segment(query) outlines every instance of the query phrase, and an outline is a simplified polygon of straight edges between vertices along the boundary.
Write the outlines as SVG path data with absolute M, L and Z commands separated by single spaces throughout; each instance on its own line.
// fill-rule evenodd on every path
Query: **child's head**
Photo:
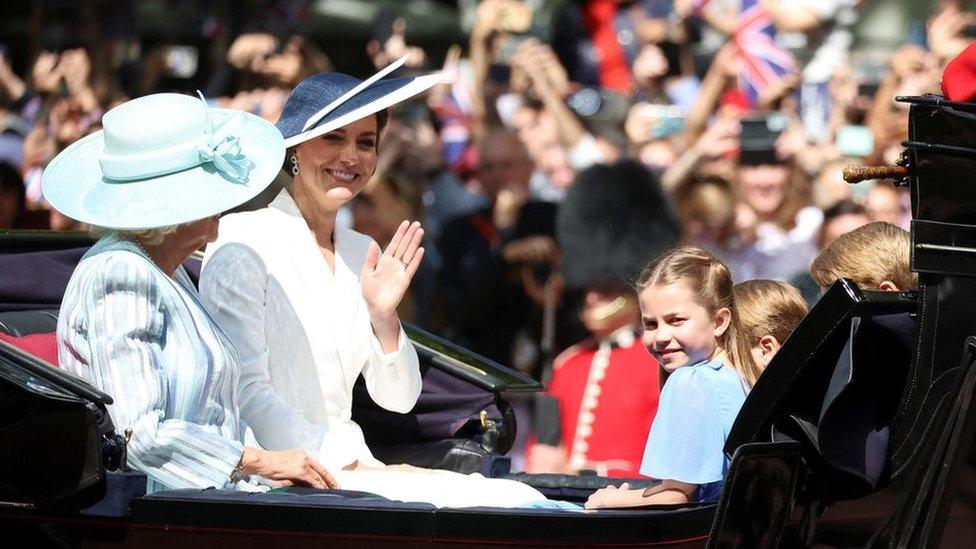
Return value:
M 714 357 L 721 352 L 726 353 L 733 364 L 751 385 L 759 375 L 749 358 L 748 348 L 741 339 L 739 319 L 734 306 L 733 285 L 728 268 L 711 254 L 699 248 L 687 246 L 673 250 L 644 269 L 638 281 L 638 295 L 644 326 L 643 343 L 667 371 Z
M 756 368 L 760 371 L 764 370 L 783 343 L 809 310 L 807 304 L 797 289 L 784 282 L 762 279 L 757 279 L 736 284 L 733 288 L 736 309 L 739 316 L 746 345 L 750 347 L 751 357 Z
M 851 278 L 861 289 L 901 291 L 917 289 L 917 276 L 910 270 L 910 236 L 908 232 L 889 223 L 877 221 L 867 224 L 840 236 L 820 252 L 811 265 L 811 275 L 824 290 L 840 278 Z

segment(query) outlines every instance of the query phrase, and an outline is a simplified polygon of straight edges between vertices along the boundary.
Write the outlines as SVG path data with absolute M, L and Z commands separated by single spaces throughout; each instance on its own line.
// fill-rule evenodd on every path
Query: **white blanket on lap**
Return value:
M 534 488 L 514 480 L 487 478 L 477 473 L 467 475 L 443 470 L 431 470 L 424 472 L 398 470 L 394 467 L 388 469 L 342 470 L 333 473 L 341 489 L 367 492 L 380 495 L 394 501 L 429 503 L 437 507 L 472 507 L 477 506 L 500 507 L 520 507 L 547 499 L 544 495 Z

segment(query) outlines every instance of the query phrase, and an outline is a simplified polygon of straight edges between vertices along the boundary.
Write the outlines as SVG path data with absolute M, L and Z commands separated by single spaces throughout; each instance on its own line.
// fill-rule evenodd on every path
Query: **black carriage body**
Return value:
M 970 450 L 974 429 L 974 388 L 976 384 L 976 147 L 976 105 L 950 103 L 937 96 L 899 98 L 911 104 L 909 133 L 904 159 L 908 167 L 913 219 L 911 229 L 911 266 L 920 278 L 918 293 L 863 292 L 848 280 L 836 283 L 801 322 L 750 393 L 727 441 L 726 450 L 730 455 L 755 443 L 766 443 L 799 461 L 793 485 L 782 483 L 764 497 L 785 498 L 794 509 L 793 520 L 769 525 L 795 544 L 821 543 L 846 546 L 909 547 L 966 546 L 976 535 L 976 470 Z M 725 521 L 725 546 L 745 547 L 756 523 L 742 519 Z M 754 501 L 728 494 L 732 511 L 755 506 Z M 735 513 L 720 508 L 723 519 Z
M 912 266 L 921 280 L 918 293 L 865 292 L 846 280 L 835 284 L 800 324 L 748 396 L 725 446 L 732 461 L 720 504 L 588 513 L 544 510 L 444 509 L 372 499 L 367 495 L 336 492 L 245 494 L 215 490 L 162 492 L 150 495 L 124 496 L 138 481 L 109 473 L 107 493 L 123 496 L 75 514 L 54 514 L 45 509 L 7 509 L 2 519 L 14 527 L 45 521 L 76 526 L 72 532 L 143 546 L 233 544 L 246 547 L 270 544 L 283 547 L 323 541 L 374 546 L 446 545 L 485 546 L 517 545 L 670 546 L 738 547 L 767 547 L 804 545 L 902 547 L 968 546 L 976 536 L 976 470 L 970 450 L 976 419 L 973 403 L 976 380 L 976 106 L 950 104 L 936 97 L 911 98 L 910 141 L 906 143 L 912 202 Z M 451 377 L 447 385 L 461 382 L 497 395 L 510 372 L 419 331 L 410 334 L 420 350 L 425 372 L 438 371 Z M 368 406 L 356 417 L 367 425 L 375 417 L 379 432 L 390 425 L 407 438 L 393 445 L 417 459 L 438 455 L 446 423 L 422 426 L 419 419 L 384 418 Z M 527 479 L 555 495 L 585 496 L 601 479 L 565 478 Z M 505 436 L 479 436 L 480 419 L 466 418 L 468 443 L 505 449 Z M 504 428 L 506 410 L 502 398 L 495 400 L 494 420 Z M 440 460 L 469 468 L 483 459 Z M 490 475 L 500 474 L 499 467 L 479 468 Z M 427 432 L 427 450 L 415 442 Z M 369 442 L 381 446 L 383 435 Z
M 592 513 L 537 509 L 439 509 L 426 504 L 396 502 L 365 493 L 300 489 L 254 494 L 220 490 L 174 490 L 145 495 L 145 476 L 135 472 L 106 472 L 103 465 L 94 487 L 74 490 L 85 497 L 64 498 L 68 505 L 52 506 L 45 501 L 16 498 L 3 485 L 4 478 L 22 477 L 29 488 L 29 476 L 41 473 L 45 460 L 35 460 L 33 469 L 22 459 L 0 462 L 0 525 L 41 545 L 57 538 L 71 545 L 95 542 L 118 546 L 159 547 L 267 546 L 294 547 L 317 543 L 378 546 L 462 545 L 466 546 L 561 545 L 703 547 L 714 515 L 715 504 Z M 517 426 L 507 398 L 526 398 L 542 388 L 536 381 L 406 323 L 404 329 L 418 351 L 425 386 L 418 405 L 408 414 L 389 413 L 372 402 L 361 379 L 354 390 L 353 416 L 361 426 L 374 454 L 381 460 L 520 480 L 531 484 L 548 496 L 582 503 L 594 489 L 622 480 L 558 475 L 510 475 L 507 451 L 513 443 Z M 73 268 L 91 242 L 87 236 L 49 233 L 0 233 L 0 331 L 16 337 L 55 331 L 57 308 Z M 79 406 L 95 404 L 90 386 L 0 341 L 0 369 L 50 374 L 52 390 L 64 392 Z M 29 444 L 35 445 L 20 456 L 42 456 L 50 461 L 64 459 L 57 448 L 70 442 L 56 438 L 58 430 L 71 429 L 80 441 L 97 440 L 93 430 L 83 432 L 62 423 L 57 427 L 36 428 L 32 440 L 23 440 L 18 452 Z M 199 260 L 191 258 L 185 266 L 194 280 L 199 271 Z M 0 410 L 16 412 L 7 400 L 0 400 Z

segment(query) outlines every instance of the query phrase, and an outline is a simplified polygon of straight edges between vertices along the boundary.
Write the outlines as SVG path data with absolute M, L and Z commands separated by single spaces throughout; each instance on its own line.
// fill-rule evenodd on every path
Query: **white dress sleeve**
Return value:
M 380 341 L 372 334 L 370 338 L 371 346 L 369 359 L 362 372 L 369 394 L 376 403 L 387 410 L 400 413 L 408 413 L 416 403 L 420 395 L 422 387 L 422 380 L 419 369 L 419 362 L 416 350 L 401 327 L 398 337 L 398 348 L 391 353 L 384 353 Z
M 168 289 L 160 287 L 151 267 L 146 260 L 127 252 L 83 262 L 75 273 L 63 300 L 58 329 L 59 362 L 64 369 L 91 381 L 94 385 L 112 396 L 114 402 L 107 408 L 118 431 L 133 430 L 127 449 L 127 464 L 170 489 L 191 488 L 230 487 L 229 477 L 242 455 L 244 445 L 192 422 L 165 418 L 167 407 L 182 398 L 198 398 L 191 395 L 170 394 L 164 369 L 165 322 L 179 321 L 175 311 L 165 311 L 162 296 Z M 189 367 L 196 367 L 196 357 L 186 356 L 184 362 Z
M 266 333 L 266 287 L 268 275 L 264 262 L 255 250 L 249 246 L 237 243 L 228 243 L 220 247 L 210 256 L 201 273 L 200 292 L 205 305 L 237 347 L 242 367 L 239 385 L 239 396 L 242 414 L 245 424 L 250 427 L 258 443 L 264 448 L 271 450 L 287 450 L 297 446 L 319 459 L 324 459 L 323 450 L 328 444 L 328 428 L 305 420 L 300 412 L 279 397 L 271 383 L 269 368 L 269 352 Z

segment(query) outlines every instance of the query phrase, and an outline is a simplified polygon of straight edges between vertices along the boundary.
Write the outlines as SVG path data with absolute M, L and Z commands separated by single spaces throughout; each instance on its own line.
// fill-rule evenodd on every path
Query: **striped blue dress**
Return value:
M 196 291 L 182 266 L 172 278 L 164 273 L 133 243 L 110 234 L 99 240 L 79 263 L 70 280 L 63 299 L 57 327 L 59 360 L 62 369 L 87 379 L 115 399 L 108 409 L 118 432 L 133 430 L 128 447 L 128 465 L 148 475 L 148 492 L 166 489 L 217 487 L 252 490 L 258 487 L 244 482 L 231 486 L 228 478 L 243 453 L 243 433 L 238 402 L 239 360 L 233 346 L 200 304 Z

